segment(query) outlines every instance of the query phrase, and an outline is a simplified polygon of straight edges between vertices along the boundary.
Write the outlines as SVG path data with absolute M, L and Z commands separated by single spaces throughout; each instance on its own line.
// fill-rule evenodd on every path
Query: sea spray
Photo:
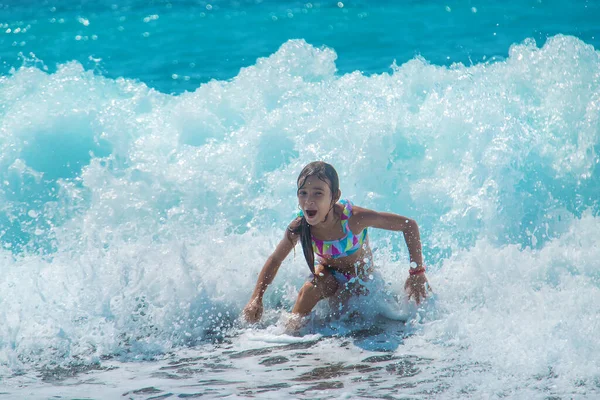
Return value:
M 485 364 L 489 371 L 526 376 L 546 374 L 550 367 L 571 388 L 576 380 L 592 381 L 600 374 L 594 363 L 600 351 L 590 338 L 598 331 L 598 232 L 600 71 L 599 52 L 574 37 L 558 35 L 539 48 L 532 40 L 513 45 L 505 61 L 470 65 L 436 66 L 419 56 L 383 75 L 337 74 L 334 49 L 314 47 L 301 40 L 288 41 L 276 53 L 243 70 L 231 81 L 213 81 L 180 96 L 160 93 L 135 80 L 105 78 L 74 62 L 62 65 L 53 74 L 28 66 L 0 79 L 1 118 L 0 141 L 2 275 L 0 279 L 0 362 L 7 374 L 32 364 L 55 365 L 82 361 L 92 363 L 107 355 L 127 359 L 151 358 L 177 347 L 199 344 L 231 326 L 251 294 L 259 269 L 283 235 L 296 207 L 295 180 L 304 163 L 323 158 L 338 168 L 343 196 L 364 207 L 399 213 L 419 221 L 430 278 L 437 295 L 434 318 L 424 319 L 417 331 L 418 339 L 443 348 L 453 357 Z M 400 298 L 409 260 L 401 234 L 372 230 L 370 236 L 379 270 Z M 267 309 L 289 309 L 308 271 L 300 252 L 287 258 L 265 299 Z

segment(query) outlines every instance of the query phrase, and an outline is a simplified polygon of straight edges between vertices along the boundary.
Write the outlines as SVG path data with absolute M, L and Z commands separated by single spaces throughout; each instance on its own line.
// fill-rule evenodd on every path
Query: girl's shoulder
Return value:
M 377 212 L 373 210 L 359 206 L 353 204 L 352 209 L 351 217 L 349 219 L 350 227 L 353 232 L 360 232 L 365 229 L 371 226 L 373 220 L 377 214 Z
M 343 199 L 339 201 L 339 203 L 342 208 L 342 214 L 349 218 L 354 216 L 363 214 L 366 212 L 372 211 L 370 210 L 359 206 L 347 199 Z
M 353 208 L 353 217 L 356 217 L 356 219 L 365 220 L 369 220 L 376 217 L 376 216 L 380 213 L 376 211 L 368 208 L 357 206 L 355 205 Z
M 340 200 L 340 204 L 341 204 L 343 208 L 341 218 L 343 220 L 348 220 L 349 227 L 352 232 L 362 232 L 366 228 L 368 228 L 368 218 L 370 210 L 356 205 L 348 200 Z

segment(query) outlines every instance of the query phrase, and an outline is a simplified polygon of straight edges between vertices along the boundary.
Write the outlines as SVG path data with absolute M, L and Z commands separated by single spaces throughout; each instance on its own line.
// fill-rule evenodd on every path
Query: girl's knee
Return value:
M 321 299 L 321 295 L 316 286 L 311 282 L 306 282 L 301 288 L 298 294 L 297 300 L 292 311 L 293 313 L 297 313 L 303 315 L 307 315 L 318 302 Z
M 313 280 L 306 282 L 301 288 L 299 292 L 297 301 L 292 311 L 294 313 L 305 315 L 309 314 L 315 305 L 321 300 L 325 298 L 330 297 L 335 294 L 338 288 L 337 282 L 329 272 L 325 271 L 320 275 L 316 275 Z
M 310 282 L 305 282 L 303 286 L 300 288 L 299 295 L 300 298 L 310 297 L 314 297 L 318 295 L 317 291 L 318 293 L 317 287 L 314 283 L 309 281 Z

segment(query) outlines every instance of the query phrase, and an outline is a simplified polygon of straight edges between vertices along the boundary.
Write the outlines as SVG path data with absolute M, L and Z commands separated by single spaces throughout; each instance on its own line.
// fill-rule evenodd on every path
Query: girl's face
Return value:
M 315 225 L 323 221 L 329 212 L 331 208 L 333 200 L 329 181 L 326 182 L 320 179 L 316 176 L 313 175 L 306 178 L 302 187 L 298 189 L 297 193 L 299 205 L 303 212 L 307 222 L 311 225 Z

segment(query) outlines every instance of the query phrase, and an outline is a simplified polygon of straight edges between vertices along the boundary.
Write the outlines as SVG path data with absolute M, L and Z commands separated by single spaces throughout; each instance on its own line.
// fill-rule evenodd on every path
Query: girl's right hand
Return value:
M 262 316 L 263 312 L 263 305 L 261 299 L 257 298 L 253 298 L 245 307 L 242 313 L 246 321 L 250 323 L 255 323 L 259 321 Z

